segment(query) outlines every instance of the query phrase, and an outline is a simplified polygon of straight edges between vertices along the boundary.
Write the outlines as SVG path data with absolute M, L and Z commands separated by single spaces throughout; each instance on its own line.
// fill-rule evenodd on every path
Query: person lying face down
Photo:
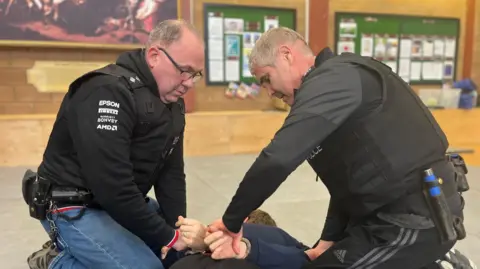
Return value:
M 180 218 L 177 223 L 181 232 L 183 239 L 192 250 L 193 254 L 188 255 L 175 263 L 169 268 L 174 269 L 188 269 L 192 268 L 205 269 L 237 268 L 248 269 L 275 269 L 290 269 L 301 268 L 301 266 L 309 261 L 309 255 L 306 253 L 310 248 L 299 242 L 281 229 L 276 227 L 276 222 L 267 212 L 257 209 L 250 214 L 245 221 L 244 232 L 244 238 L 241 245 L 241 253 L 237 256 L 231 246 L 231 237 L 224 235 L 222 231 L 209 231 L 208 228 L 197 220 Z M 204 241 L 200 241 L 200 234 L 204 234 Z
M 205 233 L 203 242 L 195 242 L 190 241 L 198 253 L 184 257 L 174 264 L 170 269 L 221 269 L 225 268 L 236 269 L 298 269 L 302 268 L 325 251 L 324 247 L 315 246 L 311 248 L 303 244 L 278 227 L 275 220 L 265 211 L 257 209 L 251 213 L 245 221 L 244 228 L 244 238 L 241 245 L 241 252 L 237 256 L 232 248 L 232 238 L 221 231 L 208 231 L 208 227 L 195 220 L 187 219 L 179 222 L 182 235 L 188 238 L 192 238 L 199 233 Z M 437 261 L 437 266 L 427 268 L 431 269 L 476 269 L 475 264 L 458 250 L 453 249 L 442 259 Z
M 258 224 L 270 226 L 277 227 L 276 221 L 272 218 L 270 214 L 262 210 L 258 209 L 257 209 L 252 212 L 249 215 L 246 220 L 246 223 L 249 223 Z

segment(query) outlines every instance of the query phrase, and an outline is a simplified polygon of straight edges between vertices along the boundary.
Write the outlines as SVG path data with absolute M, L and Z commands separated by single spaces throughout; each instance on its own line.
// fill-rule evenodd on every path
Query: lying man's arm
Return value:
M 300 269 L 310 261 L 305 251 L 309 248 L 299 242 L 282 230 L 278 228 L 269 226 L 245 223 L 244 226 L 244 236 L 240 244 L 240 252 L 238 255 L 233 251 L 232 242 L 233 238 L 226 233 L 220 230 L 214 231 L 206 236 L 205 243 L 212 252 L 211 258 L 215 260 L 225 260 L 220 262 L 227 264 L 226 260 L 237 259 L 244 259 L 252 264 L 254 264 L 263 269 Z
M 279 228 L 262 225 L 259 225 L 244 223 L 244 238 L 248 239 L 251 245 L 251 249 L 246 258 L 246 260 L 251 262 L 263 269 L 300 269 L 304 265 L 309 262 L 309 258 L 304 252 L 309 248 L 304 245 Z
M 258 266 L 263 269 L 301 269 L 304 265 L 310 261 L 307 255 L 303 249 L 298 248 L 294 246 L 284 246 L 284 245 L 268 243 L 259 238 L 250 240 L 251 246 L 250 252 L 246 258 L 246 260 L 257 265 Z

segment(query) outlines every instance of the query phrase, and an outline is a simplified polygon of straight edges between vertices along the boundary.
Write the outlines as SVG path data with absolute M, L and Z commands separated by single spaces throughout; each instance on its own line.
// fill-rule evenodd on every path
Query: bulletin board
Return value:
M 284 26 L 296 30 L 296 10 L 294 9 L 236 5 L 214 4 L 204 4 L 204 18 L 205 26 L 204 30 L 206 46 L 206 86 L 221 85 L 227 85 L 231 82 L 238 83 L 252 83 L 256 80 L 251 74 L 248 67 L 248 57 L 256 41 L 261 35 L 265 31 L 272 27 Z
M 346 13 L 341 12 L 335 14 L 335 50 L 337 54 L 344 52 L 351 52 L 365 56 L 373 57 L 391 67 L 393 71 L 410 84 L 440 84 L 446 81 L 456 80 L 456 69 L 460 29 L 460 20 L 456 18 L 441 18 L 380 14 Z

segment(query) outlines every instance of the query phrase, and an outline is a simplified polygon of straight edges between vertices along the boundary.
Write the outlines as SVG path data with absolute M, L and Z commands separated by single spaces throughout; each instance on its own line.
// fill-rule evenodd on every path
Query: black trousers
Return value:
M 338 242 L 312 262 L 303 267 L 303 269 L 336 268 L 365 269 L 409 269 L 432 268 L 439 268 L 435 261 L 443 258 L 446 253 L 452 248 L 455 242 L 441 245 L 435 228 L 418 230 L 418 229 L 403 228 L 374 217 L 374 219 L 353 227 L 348 230 L 345 238 Z

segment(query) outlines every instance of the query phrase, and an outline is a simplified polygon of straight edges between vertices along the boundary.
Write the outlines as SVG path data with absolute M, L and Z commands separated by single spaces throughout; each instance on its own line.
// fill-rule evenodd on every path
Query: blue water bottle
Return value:
M 445 195 L 442 190 L 441 184 L 438 179 L 435 175 L 432 169 L 428 169 L 424 171 L 424 193 L 432 215 L 432 218 L 438 231 L 440 238 L 441 243 L 453 242 L 457 240 L 457 235 L 454 226 L 454 222 L 452 214 L 450 209 L 446 201 Z

